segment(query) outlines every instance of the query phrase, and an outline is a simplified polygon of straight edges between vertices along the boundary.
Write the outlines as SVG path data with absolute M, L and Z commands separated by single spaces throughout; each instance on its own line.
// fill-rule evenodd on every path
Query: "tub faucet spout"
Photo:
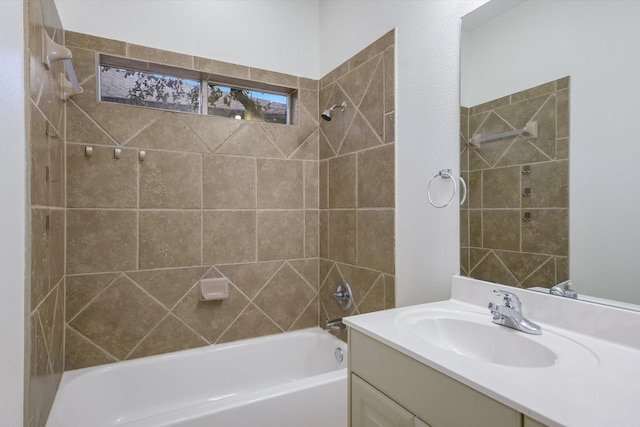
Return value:
M 328 320 L 324 328 L 325 331 L 337 332 L 346 329 L 346 325 L 342 322 L 342 318 L 336 318 L 338 319 Z

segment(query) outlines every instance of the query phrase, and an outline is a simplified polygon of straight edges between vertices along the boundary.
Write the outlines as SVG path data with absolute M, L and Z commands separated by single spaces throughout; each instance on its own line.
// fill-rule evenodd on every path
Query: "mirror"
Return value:
M 461 38 L 461 109 L 469 118 L 462 116 L 461 168 L 463 177 L 471 178 L 469 200 L 461 212 L 461 274 L 472 275 L 489 242 L 470 237 L 474 231 L 469 229 L 473 221 L 494 227 L 483 236 L 493 236 L 493 240 L 514 235 L 506 225 L 510 219 L 490 218 L 478 212 L 478 191 L 484 191 L 483 198 L 489 197 L 488 206 L 496 210 L 511 208 L 495 206 L 496 194 L 507 191 L 506 186 L 517 187 L 519 224 L 521 228 L 518 244 L 530 249 L 537 236 L 553 235 L 552 241 L 562 246 L 561 240 L 565 235 L 567 253 L 543 253 L 553 261 L 553 268 L 529 260 L 518 263 L 514 259 L 522 256 L 513 247 L 502 244 L 496 266 L 507 269 L 518 281 L 517 286 L 550 286 L 569 277 L 579 295 L 612 300 L 627 308 L 639 308 L 628 304 L 640 304 L 640 284 L 637 284 L 635 267 L 640 259 L 640 226 L 634 221 L 640 206 L 640 176 L 636 171 L 640 155 L 640 138 L 635 133 L 634 124 L 640 115 L 640 87 L 637 71 L 640 67 L 637 45 L 640 35 L 637 18 L 640 14 L 640 2 L 618 0 L 576 1 L 492 0 L 463 18 Z M 490 175 L 480 184 L 473 184 L 474 164 L 470 159 L 475 155 L 467 143 L 481 126 L 482 118 L 471 119 L 472 111 L 465 108 L 484 105 L 494 100 L 514 99 L 513 95 L 554 96 L 557 115 L 567 110 L 566 130 L 557 116 L 556 154 L 551 160 L 558 162 L 566 155 L 567 177 L 558 169 L 535 172 L 536 177 L 545 175 L 544 184 L 526 186 L 527 179 L 534 179 L 534 168 L 541 160 L 521 159 L 519 175 Z M 566 225 L 560 215 L 548 221 L 539 220 L 533 200 L 541 194 L 541 188 L 554 189 L 558 198 L 564 185 L 568 191 L 568 204 L 554 207 L 566 209 Z M 538 112 L 531 107 L 526 113 L 498 113 L 499 117 L 512 114 L 506 125 L 497 120 L 483 125 L 499 135 L 504 129 L 517 130 L 512 123 L 533 118 Z M 518 140 L 524 142 L 517 147 L 539 144 L 527 134 L 495 140 L 498 146 Z M 469 133 L 465 134 L 464 122 L 469 124 Z M 532 231 L 527 242 L 526 227 Z M 529 222 L 525 215 L 530 207 Z M 465 159 L 465 149 L 471 154 Z

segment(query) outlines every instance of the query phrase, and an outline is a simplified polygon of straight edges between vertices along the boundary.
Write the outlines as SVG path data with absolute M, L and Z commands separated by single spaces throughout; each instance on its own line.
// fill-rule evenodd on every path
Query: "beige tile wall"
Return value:
M 568 278 L 568 235 L 569 195 L 568 174 L 569 128 L 569 78 L 567 77 L 470 108 L 461 108 L 461 170 L 469 185 L 469 198 L 461 210 L 461 274 L 481 279 L 515 286 L 528 287 L 536 286 L 549 287 Z M 483 143 L 479 149 L 469 147 L 467 141 L 476 133 L 489 135 L 523 128 L 526 123 L 532 120 L 538 121 L 538 137 L 534 139 L 514 137 Z M 524 196 L 526 188 L 530 189 L 530 196 Z M 530 214 L 530 220 L 525 220 L 525 213 Z
M 318 82 L 312 80 L 158 50 L 67 31 L 67 45 L 72 49 L 79 78 L 85 91 L 67 102 L 67 214 L 66 361 L 65 370 L 318 325 L 319 240 L 318 199 Z M 297 88 L 296 125 L 283 125 L 162 111 L 96 101 L 98 54 L 103 53 Z M 197 283 L 202 277 L 228 277 L 231 289 L 227 301 L 199 302 Z M 123 149 L 120 159 L 113 158 L 115 147 Z M 85 146 L 94 148 L 92 157 L 85 157 Z M 140 149 L 147 153 L 143 161 L 138 160 Z
M 328 318 L 344 316 L 330 296 L 340 279 L 350 281 L 357 302 L 350 314 L 394 307 L 394 31 L 390 32 L 325 77 L 322 82 L 70 32 L 64 33 L 53 0 L 28 0 L 28 73 L 31 204 L 31 275 L 27 313 L 30 339 L 25 354 L 29 368 L 27 410 L 29 426 L 45 424 L 63 369 L 67 370 L 318 325 Z M 153 61 L 215 74 L 298 88 L 293 126 L 230 120 L 96 102 L 98 53 Z M 41 28 L 73 50 L 75 69 L 85 91 L 63 104 L 55 78 L 63 73 L 59 63 L 46 72 L 41 60 Z M 229 300 L 203 303 L 198 300 L 197 280 L 225 276 L 231 283 Z M 337 112 L 331 128 L 319 123 L 319 112 L 340 97 L 350 104 L 342 118 Z M 93 156 L 85 157 L 84 147 L 93 146 Z M 115 147 L 123 149 L 119 160 L 112 156 Z M 144 161 L 139 160 L 139 150 L 147 151 Z
M 329 319 L 395 307 L 395 237 L 394 233 L 395 189 L 395 137 L 394 133 L 395 113 L 394 73 L 395 31 L 392 30 L 321 79 L 319 104 L 322 111 L 345 100 L 348 105 L 344 112 L 336 109 L 330 122 L 322 120 L 320 124 L 319 204 L 320 238 L 320 312 L 321 324 Z M 352 287 L 355 304 L 348 312 L 344 312 L 332 297 L 339 283 L 345 279 Z
M 44 426 L 63 371 L 64 297 L 64 225 L 65 221 L 64 158 L 64 104 L 59 98 L 59 79 L 62 72 L 61 63 L 54 64 L 51 70 L 45 70 L 42 58 L 43 28 L 58 44 L 63 42 L 62 26 L 52 0 L 28 0 L 26 4 L 27 87 L 30 188 L 30 281 L 26 290 L 27 299 L 25 336 L 29 338 L 26 345 L 25 361 L 28 368 L 25 424 L 34 427 Z

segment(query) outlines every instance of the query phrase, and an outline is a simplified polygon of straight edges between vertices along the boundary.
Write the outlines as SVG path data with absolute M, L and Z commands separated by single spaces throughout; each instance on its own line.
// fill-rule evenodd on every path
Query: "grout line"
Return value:
M 205 181 L 204 174 L 205 176 L 204 165 L 204 155 L 201 155 L 201 177 L 200 200 L 200 263 L 204 266 L 204 249 L 205 241 L 204 216 L 204 191 Z
M 294 330 L 292 328 L 305 313 L 310 306 L 311 306 L 314 301 L 314 300 L 319 299 L 318 293 L 317 295 L 316 293 L 309 301 L 294 320 L 289 327 L 288 331 Z
M 254 249 L 255 247 L 254 259 L 257 263 L 259 260 L 259 232 L 258 209 L 258 160 L 256 157 L 254 160 L 254 195 L 255 229 L 255 238 Z
M 109 274 L 116 274 L 115 278 L 107 283 L 102 290 L 101 290 L 83 306 L 77 312 L 74 316 L 67 321 L 65 317 L 65 323 L 71 326 L 71 323 L 85 310 L 109 288 L 120 278 L 123 277 L 123 273 L 106 273 Z M 66 301 L 66 296 L 65 299 Z M 65 315 L 66 317 L 66 312 Z
M 71 329 L 89 344 L 95 347 L 102 352 L 107 356 L 112 359 L 113 359 L 114 362 L 121 361 L 123 361 L 90 339 L 85 335 L 77 329 L 70 325 L 68 327 Z
M 68 99 L 75 108 L 88 120 L 98 129 L 110 140 L 114 143 L 106 146 L 113 147 L 113 145 L 120 146 L 124 144 L 120 144 L 106 129 L 93 119 L 93 117 L 87 113 L 72 99 Z M 71 142 L 72 143 L 80 145 L 102 145 L 100 144 L 87 144 Z M 65 141 L 67 141 L 67 135 L 65 132 Z M 65 116 L 65 128 L 67 122 Z M 65 111 L 67 110 L 65 107 Z
M 132 348 L 125 356 L 122 360 L 130 360 L 129 358 L 138 347 L 155 331 L 158 327 L 170 314 L 171 313 L 167 311 L 163 317 L 152 327 L 150 329 Z

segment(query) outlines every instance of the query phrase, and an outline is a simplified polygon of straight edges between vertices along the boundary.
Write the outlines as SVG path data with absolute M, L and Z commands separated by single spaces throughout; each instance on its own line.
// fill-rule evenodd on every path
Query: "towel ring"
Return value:
M 461 207 L 465 202 L 467 197 L 467 186 L 464 179 L 463 179 L 461 175 L 460 179 L 460 183 L 462 191 L 462 197 L 460 203 Z
M 452 174 L 452 169 L 443 169 L 433 176 L 429 182 L 427 188 L 427 196 L 429 203 L 433 206 L 437 208 L 443 208 L 449 205 L 452 201 L 457 191 L 457 185 L 455 179 Z M 453 185 L 453 189 L 452 194 L 448 201 L 441 205 L 436 205 L 432 199 L 430 192 L 430 188 L 434 180 L 439 177 L 446 179 L 451 179 Z M 466 185 L 461 177 L 461 185 L 464 189 L 464 194 L 462 199 L 461 204 L 466 200 Z

